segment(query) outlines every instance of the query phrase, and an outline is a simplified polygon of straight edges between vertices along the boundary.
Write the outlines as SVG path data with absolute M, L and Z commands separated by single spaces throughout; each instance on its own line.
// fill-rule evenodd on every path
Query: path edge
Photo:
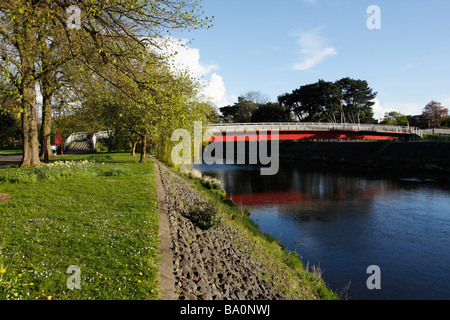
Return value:
M 159 164 L 157 160 L 152 158 L 154 166 L 157 191 L 157 198 L 159 217 L 159 232 L 160 244 L 159 249 L 160 253 L 159 276 L 159 280 L 160 288 L 163 300 L 178 300 L 178 296 L 175 289 L 175 279 L 173 263 L 174 259 L 172 248 L 172 243 L 171 234 L 169 226 L 168 213 L 165 197 L 165 193 L 160 174 Z

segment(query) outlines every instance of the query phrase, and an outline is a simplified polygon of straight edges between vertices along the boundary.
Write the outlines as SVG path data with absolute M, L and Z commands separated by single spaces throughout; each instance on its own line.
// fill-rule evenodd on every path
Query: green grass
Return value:
M 423 135 L 424 141 L 441 142 L 450 142 L 450 136 L 446 135 L 432 134 L 425 134 Z
M 0 157 L 3 156 L 11 155 L 22 154 L 22 148 L 0 148 Z
M 124 154 L 115 154 L 111 156 L 99 155 L 94 156 L 86 155 L 63 157 L 68 160 L 73 160 L 70 164 L 28 169 L 0 169 L 0 193 L 10 194 L 14 199 L 0 204 L 0 299 L 95 299 L 100 300 L 121 299 L 160 299 L 158 284 L 158 218 L 153 164 L 138 164 L 136 159 Z M 70 265 L 79 266 L 81 273 L 81 289 L 69 290 L 66 283 L 71 274 L 65 273 Z M 89 159 L 77 167 L 73 161 L 79 161 Z

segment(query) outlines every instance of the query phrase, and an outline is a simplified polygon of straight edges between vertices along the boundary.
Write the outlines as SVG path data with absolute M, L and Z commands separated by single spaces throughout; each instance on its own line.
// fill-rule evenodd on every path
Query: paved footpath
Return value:
M 4 156 L 0 156 L 0 167 L 7 167 L 15 165 L 19 165 L 21 161 L 23 156 L 22 154 L 17 154 L 19 155 L 12 155 Z

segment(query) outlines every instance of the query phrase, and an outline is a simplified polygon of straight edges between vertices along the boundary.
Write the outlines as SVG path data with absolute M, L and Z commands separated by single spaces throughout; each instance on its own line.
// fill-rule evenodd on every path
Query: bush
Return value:
M 95 155 L 91 155 L 88 159 L 89 161 L 97 163 L 102 163 L 112 159 L 111 155 L 105 154 L 97 154 Z
M 203 179 L 200 179 L 200 182 L 202 185 L 204 187 L 211 190 L 221 190 L 222 188 L 221 184 L 220 183 L 217 179 L 205 176 Z
M 100 172 L 102 173 L 99 173 L 103 176 L 118 176 L 124 174 L 126 174 L 126 171 L 122 168 L 115 167 L 113 168 L 107 169 Z
M 190 208 L 190 219 L 195 225 L 204 230 L 206 230 L 218 227 L 221 223 L 218 210 L 212 203 L 208 202 L 198 202 Z
M 0 175 L 0 182 L 21 183 L 34 183 L 38 181 L 56 181 L 67 178 L 96 175 L 97 166 L 92 162 L 86 160 L 82 161 L 58 161 L 48 164 L 43 164 L 39 167 L 19 169 L 7 171 L 4 175 Z

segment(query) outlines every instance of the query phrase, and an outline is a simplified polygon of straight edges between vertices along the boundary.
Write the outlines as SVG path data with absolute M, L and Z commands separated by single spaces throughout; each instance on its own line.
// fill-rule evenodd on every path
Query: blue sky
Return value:
M 396 110 L 406 114 L 420 114 L 424 106 L 432 100 L 440 101 L 446 107 L 450 107 L 450 1 L 446 0 L 300 0 L 202 0 L 206 16 L 215 16 L 214 28 L 176 34 L 172 36 L 189 40 L 189 54 L 181 55 L 180 59 L 186 59 L 186 64 L 196 70 L 196 75 L 203 77 L 209 86 L 207 90 L 218 106 L 234 103 L 238 96 L 249 91 L 260 91 L 276 102 L 277 96 L 318 80 L 334 81 L 348 76 L 357 79 L 367 80 L 369 84 L 378 94 L 375 109 L 378 118 L 387 111 Z M 381 29 L 370 30 L 367 26 L 367 21 L 371 15 L 366 12 L 370 5 L 377 5 L 381 11 Z

